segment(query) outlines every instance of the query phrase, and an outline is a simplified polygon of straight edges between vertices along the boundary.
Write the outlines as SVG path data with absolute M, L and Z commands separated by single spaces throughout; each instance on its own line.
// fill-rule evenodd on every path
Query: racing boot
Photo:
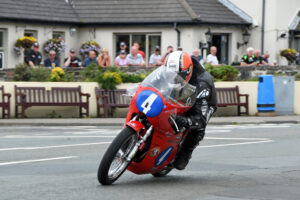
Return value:
M 176 169 L 181 170 L 185 169 L 185 168 L 189 162 L 190 158 L 191 160 L 193 150 L 194 150 L 201 140 L 203 139 L 204 135 L 204 130 L 201 130 L 201 132 L 195 130 L 192 132 L 188 133 L 177 155 L 173 164 Z

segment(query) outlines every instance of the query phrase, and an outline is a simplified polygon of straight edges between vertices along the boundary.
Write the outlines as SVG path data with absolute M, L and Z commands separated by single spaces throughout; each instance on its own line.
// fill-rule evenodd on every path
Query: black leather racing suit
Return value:
M 195 103 L 191 109 L 187 113 L 185 117 L 186 121 L 185 126 L 191 130 L 187 135 L 185 140 L 182 145 L 176 159 L 178 160 L 182 159 L 190 160 L 191 154 L 194 149 L 199 143 L 203 138 L 205 134 L 205 129 L 208 122 L 210 118 L 217 109 L 217 104 L 216 93 L 214 84 L 213 79 L 209 73 L 204 69 L 196 59 L 192 58 L 193 64 L 193 69 L 192 76 L 189 82 L 192 85 L 196 86 L 197 98 Z

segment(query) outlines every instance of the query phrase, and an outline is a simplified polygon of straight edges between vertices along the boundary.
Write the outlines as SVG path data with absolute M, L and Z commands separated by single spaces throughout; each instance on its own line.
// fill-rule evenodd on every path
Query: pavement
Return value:
M 195 150 L 192 159 L 184 171 L 173 170 L 164 178 L 154 178 L 151 174 L 137 175 L 127 171 L 111 186 L 101 186 L 97 180 L 97 169 L 104 153 L 113 139 L 121 130 L 122 126 L 8 126 L 0 126 L 0 200 L 7 200 L 80 200 L 84 199 L 93 200 L 150 200 L 154 199 L 175 200 L 189 199 L 194 200 L 256 200 L 260 199 L 285 200 L 295 200 L 300 198 L 300 137 L 299 132 L 300 124 L 293 124 L 289 123 L 279 124 L 270 123 L 271 124 L 218 125 L 209 125 L 206 130 L 206 137 Z
M 120 126 L 124 125 L 125 118 L 58 118 L 52 119 L 42 118 L 38 119 L 34 118 L 28 119 L 0 119 L 0 126 L 16 126 L 20 125 L 39 126 Z M 266 124 L 273 123 L 278 124 L 287 123 L 300 124 L 300 115 L 289 115 L 287 116 L 264 117 L 248 116 L 221 117 L 215 117 L 211 118 L 209 124 L 214 125 L 226 125 L 247 124 Z

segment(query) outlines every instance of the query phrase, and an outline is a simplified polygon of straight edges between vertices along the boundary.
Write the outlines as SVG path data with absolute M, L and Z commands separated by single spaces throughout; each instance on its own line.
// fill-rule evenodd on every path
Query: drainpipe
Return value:
M 180 35 L 181 33 L 177 26 L 177 22 L 174 22 L 174 29 L 177 33 L 177 47 L 180 47 Z
M 266 0 L 263 0 L 262 3 L 262 22 L 261 37 L 261 52 L 263 55 L 264 51 L 264 41 L 265 25 L 265 8 Z

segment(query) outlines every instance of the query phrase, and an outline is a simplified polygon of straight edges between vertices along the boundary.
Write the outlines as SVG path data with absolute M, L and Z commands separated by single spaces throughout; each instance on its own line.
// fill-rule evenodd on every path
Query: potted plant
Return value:
M 289 48 L 285 49 L 281 51 L 280 52 L 280 56 L 285 57 L 288 61 L 292 63 L 296 61 L 297 56 L 295 55 L 297 55 L 297 51 L 294 49 Z
M 37 39 L 32 36 L 25 36 L 21 38 L 18 38 L 14 45 L 14 50 L 17 56 L 21 55 L 21 50 L 23 47 L 24 51 L 24 55 L 26 56 L 27 53 L 31 48 L 34 43 L 37 42 Z
M 49 54 L 50 51 L 53 50 L 55 51 L 57 56 L 58 56 L 63 52 L 64 52 L 66 48 L 66 44 L 64 40 L 62 38 L 58 38 L 58 39 L 53 38 L 48 40 L 47 40 L 44 45 L 44 52 L 47 54 Z

